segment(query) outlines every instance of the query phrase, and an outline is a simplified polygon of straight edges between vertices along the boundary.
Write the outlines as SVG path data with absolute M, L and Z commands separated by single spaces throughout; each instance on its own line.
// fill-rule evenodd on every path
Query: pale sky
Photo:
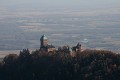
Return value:
M 6 8 L 17 7 L 15 8 L 20 7 L 29 7 L 27 8 L 31 7 L 32 8 L 37 7 L 42 8 L 40 7 L 45 8 L 58 8 L 56 7 L 65 8 L 102 8 L 111 7 L 109 8 L 114 7 L 120 7 L 120 0 L 0 0 L 0 7 L 8 7 Z

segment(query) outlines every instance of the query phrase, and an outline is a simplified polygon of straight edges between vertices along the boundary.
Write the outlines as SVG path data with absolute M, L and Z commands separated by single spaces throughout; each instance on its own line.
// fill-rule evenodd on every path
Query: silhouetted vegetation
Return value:
M 0 63 L 0 80 L 120 80 L 120 54 L 117 54 L 110 51 L 98 50 L 86 50 L 82 52 L 76 52 L 75 56 L 73 57 L 71 56 L 69 51 L 60 50 L 53 53 L 51 52 L 49 53 L 42 51 L 37 50 L 33 52 L 32 51 L 31 55 L 28 49 L 24 49 L 23 51 L 20 51 L 20 55 L 11 54 L 7 56 L 2 60 L 4 61 Z

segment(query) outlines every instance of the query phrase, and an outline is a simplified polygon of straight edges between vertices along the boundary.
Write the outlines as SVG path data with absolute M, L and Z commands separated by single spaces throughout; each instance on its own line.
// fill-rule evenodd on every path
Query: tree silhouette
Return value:
M 117 54 L 110 51 L 98 50 L 85 50 L 82 52 L 76 52 L 74 57 L 70 55 L 70 52 L 68 52 L 68 48 L 57 49 L 59 50 L 57 51 L 52 53 L 51 51 L 50 54 L 46 52 L 38 50 L 35 51 L 30 54 L 29 50 L 27 49 L 23 49 L 20 53 L 19 55 L 13 54 L 7 55 L 0 64 L 0 80 L 120 80 L 120 54 Z

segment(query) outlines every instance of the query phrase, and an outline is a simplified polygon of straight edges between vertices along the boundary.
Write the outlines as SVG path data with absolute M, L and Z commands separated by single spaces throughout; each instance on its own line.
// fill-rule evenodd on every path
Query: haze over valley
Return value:
M 39 39 L 44 33 L 49 39 L 49 43 L 55 45 L 56 47 L 65 45 L 69 45 L 71 46 L 76 45 L 78 41 L 79 42 L 86 48 L 99 49 L 105 49 L 109 50 L 118 51 L 120 50 L 120 6 L 118 5 L 119 1 L 108 1 L 104 3 L 103 2 L 98 0 L 98 2 L 93 0 L 93 6 L 91 6 L 91 3 L 80 0 L 78 4 L 76 0 L 72 5 L 73 0 L 68 3 L 66 2 L 62 4 L 63 1 L 56 1 L 52 0 L 51 3 L 45 3 L 48 1 L 42 1 L 37 3 L 37 1 L 33 2 L 32 0 L 30 1 L 23 2 L 23 1 L 19 2 L 15 2 L 15 0 L 11 0 L 14 2 L 8 3 L 4 3 L 7 1 L 3 1 L 1 2 L 5 4 L 1 4 L 0 9 L 0 49 L 1 51 L 6 50 L 20 50 L 26 48 L 35 49 L 39 49 L 40 43 L 39 44 Z M 82 3 L 87 3 L 83 6 Z M 59 6 L 57 4 L 60 2 Z M 104 6 L 100 6 L 100 4 L 102 5 Z

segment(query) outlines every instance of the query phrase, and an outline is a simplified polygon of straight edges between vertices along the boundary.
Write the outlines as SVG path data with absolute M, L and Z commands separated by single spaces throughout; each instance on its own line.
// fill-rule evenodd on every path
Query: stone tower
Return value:
M 40 48 L 42 48 L 48 46 L 48 39 L 45 35 L 41 35 L 43 36 L 40 38 Z

